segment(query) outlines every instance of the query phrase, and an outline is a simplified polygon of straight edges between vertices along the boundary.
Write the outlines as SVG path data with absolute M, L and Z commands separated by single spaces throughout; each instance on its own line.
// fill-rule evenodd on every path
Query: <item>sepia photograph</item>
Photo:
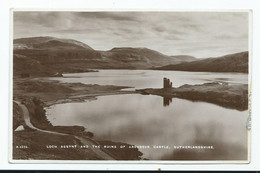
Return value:
M 250 163 L 250 132 L 251 128 L 250 105 L 250 16 L 250 10 L 238 11 L 128 11 L 45 11 L 12 9 L 11 14 L 12 32 L 10 45 L 12 54 L 11 60 L 12 100 L 12 112 L 10 116 L 11 147 L 9 160 L 13 163 L 21 161 L 30 163 L 32 161 L 79 161 L 101 163 L 101 161 L 118 161 L 140 163 L 217 162 Z

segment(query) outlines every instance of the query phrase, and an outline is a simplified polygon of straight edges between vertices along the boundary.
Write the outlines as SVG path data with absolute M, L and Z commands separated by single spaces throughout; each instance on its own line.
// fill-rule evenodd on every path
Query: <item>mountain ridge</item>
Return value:
M 248 73 L 248 51 L 244 51 L 244 52 L 235 53 L 217 57 L 202 59 L 196 60 L 198 61 L 186 62 L 174 65 L 167 65 L 162 67 L 156 68 L 154 69 L 159 70 L 174 70 L 187 71 L 208 72 L 237 72 Z
M 209 64 L 203 60 L 187 55 L 181 55 L 169 56 L 151 49 L 142 47 L 137 48 L 129 47 L 115 47 L 108 51 L 95 50 L 88 45 L 79 41 L 71 39 L 62 39 L 48 36 L 46 37 L 34 37 L 14 39 L 13 41 L 14 67 L 14 75 L 25 73 L 32 75 L 36 74 L 39 75 L 61 74 L 65 72 L 86 72 L 90 69 L 145 69 L 170 70 L 174 67 L 175 70 L 195 71 L 200 69 L 192 68 L 188 66 L 203 66 L 203 64 Z M 219 70 L 214 70 L 213 66 L 219 66 L 213 60 L 216 58 L 208 58 L 211 62 L 208 71 L 224 72 L 231 69 Z M 248 58 L 246 65 L 246 60 L 237 62 L 239 63 L 234 65 L 240 68 L 239 62 L 242 64 L 244 71 L 248 64 Z M 38 65 L 39 69 L 37 72 L 37 68 L 32 67 L 32 64 Z M 228 66 L 226 65 L 218 67 L 221 68 Z M 240 71 L 236 69 L 234 72 Z M 190 62 L 192 64 L 187 66 Z M 231 70 L 235 67 L 232 66 Z M 204 72 L 206 67 L 204 66 Z
M 116 47 L 112 49 L 107 51 L 103 51 L 95 50 L 86 44 L 75 40 L 69 39 L 63 39 L 52 37 L 46 36 L 48 37 L 37 37 L 21 38 L 13 40 L 14 46 L 13 53 L 14 51 L 14 62 L 17 63 L 14 72 L 19 74 L 24 72 L 32 74 L 35 73 L 39 73 L 35 69 L 31 71 L 29 69 L 25 70 L 22 70 L 25 66 L 32 67 L 27 63 L 35 61 L 39 62 L 41 69 L 48 69 L 59 73 L 68 72 L 88 71 L 88 69 L 148 69 L 154 67 L 158 67 L 170 64 L 176 64 L 182 62 L 181 60 L 167 56 L 157 51 L 146 48 Z M 27 58 L 24 62 L 17 57 L 22 56 Z
M 48 46 L 47 43 L 53 43 L 52 46 L 55 46 L 55 42 L 57 44 L 61 44 L 69 46 L 78 46 L 78 48 L 84 48 L 92 50 L 95 50 L 86 44 L 82 42 L 76 40 L 70 39 L 64 39 L 53 37 L 47 36 L 45 37 L 32 37 L 24 38 L 14 39 L 13 44 L 14 42 L 14 49 L 19 49 L 19 45 L 22 48 L 27 46 L 28 49 L 39 48 L 41 48 L 45 46 Z

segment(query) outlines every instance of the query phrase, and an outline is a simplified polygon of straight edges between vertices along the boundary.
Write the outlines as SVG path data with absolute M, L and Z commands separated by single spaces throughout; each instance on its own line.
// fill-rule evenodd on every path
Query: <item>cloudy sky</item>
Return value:
M 14 12 L 14 38 L 42 36 L 52 36 L 62 38 L 76 39 L 85 43 L 97 50 L 109 50 L 115 47 L 146 47 L 160 52 L 167 55 L 191 55 L 199 58 L 214 57 L 248 50 L 248 13 L 244 12 L 152 12 Z

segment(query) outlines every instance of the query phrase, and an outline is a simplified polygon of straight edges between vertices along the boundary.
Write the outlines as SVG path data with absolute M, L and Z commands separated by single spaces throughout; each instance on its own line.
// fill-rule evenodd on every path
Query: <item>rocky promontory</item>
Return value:
M 196 85 L 190 85 L 186 84 L 181 86 L 177 88 L 171 87 L 172 88 L 150 89 L 152 88 L 138 90 L 136 90 L 142 94 L 147 94 L 158 95 L 163 97 L 172 98 L 176 97 L 177 98 L 181 98 L 194 101 L 203 101 L 219 105 L 225 107 L 240 110 L 246 110 L 248 107 L 248 85 L 246 84 L 236 84 L 232 85 L 227 83 L 220 83 L 214 82 L 216 83 L 207 83 Z

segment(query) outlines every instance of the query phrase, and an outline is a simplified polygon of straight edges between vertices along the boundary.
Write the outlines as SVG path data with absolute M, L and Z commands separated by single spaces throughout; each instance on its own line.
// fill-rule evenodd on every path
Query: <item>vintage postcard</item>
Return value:
M 10 162 L 15 163 L 82 163 L 218 163 L 250 163 L 250 96 L 251 11 L 247 10 L 205 11 L 108 11 L 66 10 L 62 11 L 11 9 L 11 76 L 12 84 L 11 88 L 10 139 Z

